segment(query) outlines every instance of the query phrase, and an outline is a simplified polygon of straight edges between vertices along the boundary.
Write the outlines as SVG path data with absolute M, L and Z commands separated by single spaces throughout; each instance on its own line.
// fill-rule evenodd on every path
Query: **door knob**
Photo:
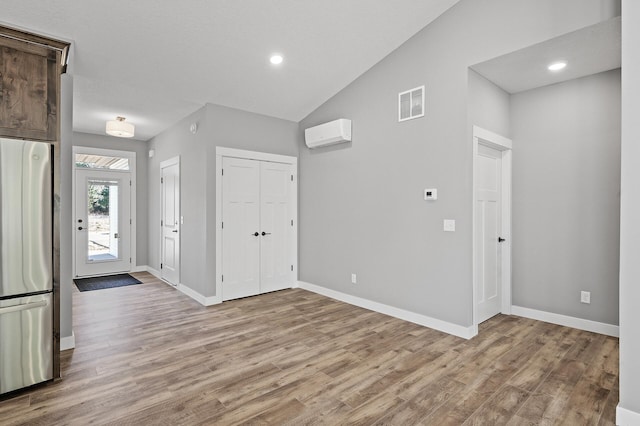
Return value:
M 178 230 L 174 230 L 171 232 L 176 233 L 178 232 Z
M 83 230 L 83 227 L 81 226 L 77 228 L 79 231 Z
M 267 233 L 263 231 L 262 234 L 262 236 L 269 235 L 271 235 L 271 233 Z
M 501 237 L 498 237 L 498 242 L 503 242 L 507 240 Z
M 256 233 L 250 234 L 257 237 L 258 235 L 259 237 L 259 233 L 258 232 L 254 232 Z

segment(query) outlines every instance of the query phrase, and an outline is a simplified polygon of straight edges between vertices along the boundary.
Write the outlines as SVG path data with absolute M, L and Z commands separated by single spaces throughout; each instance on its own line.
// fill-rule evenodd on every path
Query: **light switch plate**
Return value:
M 443 230 L 449 232 L 455 232 L 455 220 L 449 220 L 445 219 L 443 223 Z

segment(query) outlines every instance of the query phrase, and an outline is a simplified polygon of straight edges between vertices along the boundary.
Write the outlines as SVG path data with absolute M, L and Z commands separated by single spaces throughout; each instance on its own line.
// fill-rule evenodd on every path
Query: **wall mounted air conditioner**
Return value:
M 305 140 L 306 144 L 310 149 L 351 141 L 351 120 L 347 119 L 339 119 L 323 124 L 305 129 Z

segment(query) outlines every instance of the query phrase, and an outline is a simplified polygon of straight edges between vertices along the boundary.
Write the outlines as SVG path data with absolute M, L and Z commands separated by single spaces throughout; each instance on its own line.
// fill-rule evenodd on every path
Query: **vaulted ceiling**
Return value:
M 74 130 L 104 135 L 105 122 L 120 114 L 136 125 L 136 139 L 147 140 L 208 102 L 294 121 L 299 121 L 374 65 L 458 1 L 449 0 L 184 0 L 171 2 L 162 0 L 109 1 L 65 0 L 2 0 L 0 20 L 4 24 L 73 42 L 70 70 L 74 77 Z M 284 62 L 278 66 L 271 65 L 268 58 L 274 53 L 283 54 Z

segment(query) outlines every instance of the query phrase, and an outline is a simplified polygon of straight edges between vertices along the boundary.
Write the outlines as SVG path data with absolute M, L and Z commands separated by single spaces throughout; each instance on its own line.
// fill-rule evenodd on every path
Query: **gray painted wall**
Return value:
M 181 283 L 206 297 L 215 296 L 215 240 L 216 236 L 215 215 L 216 190 L 215 185 L 215 148 L 219 146 L 294 156 L 298 155 L 298 127 L 296 123 L 216 105 L 209 104 L 150 141 L 150 148 L 156 151 L 155 157 L 149 160 L 149 265 L 159 270 L 159 243 L 160 203 L 159 166 L 161 161 L 180 155 L 181 159 L 181 212 L 184 217 L 184 224 L 181 230 Z M 187 130 L 192 122 L 198 123 L 199 129 L 195 136 Z
M 147 163 L 148 151 L 147 142 L 143 141 L 101 135 L 73 132 L 73 145 L 77 146 L 135 152 L 136 154 L 136 252 L 136 266 L 147 264 L 148 242 L 148 233 L 147 224 L 148 220 L 147 195 L 147 181 L 148 177 L 147 168 Z
M 207 210 L 206 219 L 208 224 L 207 231 L 207 276 L 211 277 L 212 281 L 202 294 L 209 296 L 215 295 L 216 257 L 215 247 L 216 235 L 215 219 L 216 199 L 216 192 L 215 181 L 216 177 L 215 162 L 216 155 L 215 151 L 217 146 L 298 157 L 298 127 L 297 123 L 212 104 L 207 104 L 206 109 L 207 119 L 213 129 L 208 140 L 206 156 L 209 166 L 207 170 L 207 189 L 206 194 Z
M 475 125 L 505 137 L 510 138 L 510 96 L 508 93 L 473 70 L 469 69 L 468 82 L 468 102 L 469 126 L 468 139 L 473 137 L 472 125 Z
M 618 293 L 620 186 L 620 69 L 511 95 L 511 122 L 514 145 L 513 154 L 513 305 L 618 325 Z M 580 290 L 591 291 L 591 305 L 580 303 Z
M 622 29 L 622 123 L 621 205 L 620 280 L 620 407 L 633 412 L 640 418 L 640 342 L 638 336 L 638 327 L 640 323 L 640 310 L 638 304 L 640 300 L 640 222 L 640 146 L 637 125 L 640 113 L 640 40 L 640 3 L 636 0 L 623 0 Z
M 301 129 L 341 117 L 353 119 L 353 143 L 311 151 L 300 148 L 300 280 L 464 326 L 472 325 L 471 217 L 472 213 L 472 154 L 468 120 L 468 66 L 616 16 L 617 2 L 605 0 L 528 1 L 524 0 L 463 0 L 303 120 Z M 426 84 L 426 117 L 401 123 L 397 121 L 397 93 Z M 439 201 L 426 203 L 422 198 L 423 188 L 438 187 Z M 442 219 L 456 219 L 456 233 L 442 232 Z M 350 273 L 358 273 L 358 285 L 350 284 Z
M 160 213 L 161 209 L 160 188 L 160 162 L 180 155 L 181 185 L 181 214 L 185 220 L 180 230 L 181 240 L 181 283 L 203 294 L 206 287 L 206 231 L 207 227 L 206 216 L 206 182 L 207 171 L 206 152 L 207 136 L 210 131 L 205 114 L 205 109 L 201 108 L 164 132 L 149 141 L 149 148 L 155 151 L 154 158 L 148 158 L 148 234 L 149 238 L 148 255 L 148 265 L 160 272 Z M 199 129 L 195 135 L 189 132 L 190 123 L 198 123 Z

